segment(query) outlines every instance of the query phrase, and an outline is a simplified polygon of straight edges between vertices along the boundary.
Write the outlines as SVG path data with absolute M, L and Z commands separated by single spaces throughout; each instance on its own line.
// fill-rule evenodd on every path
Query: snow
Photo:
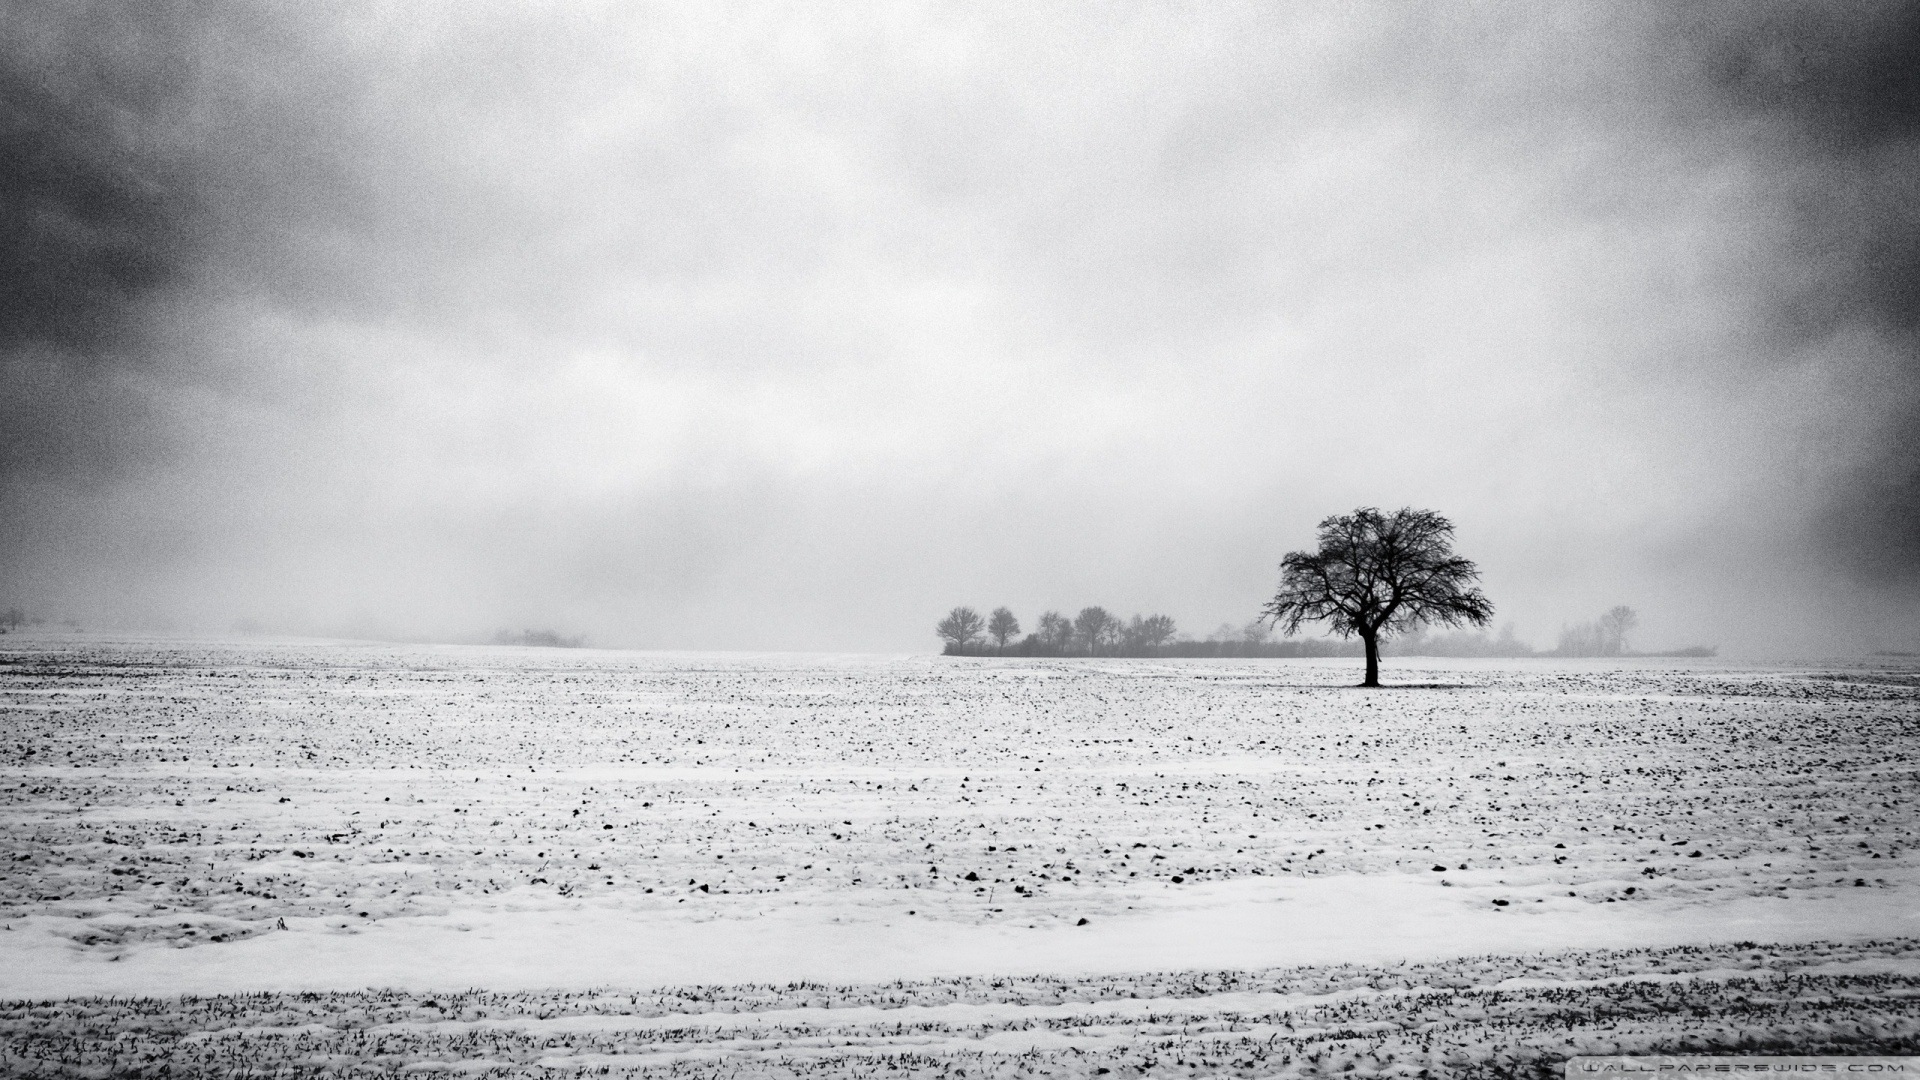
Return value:
M 842 984 L 973 975 L 1108 974 L 1149 970 L 1256 968 L 1347 962 L 1390 963 L 1464 955 L 1754 941 L 1796 942 L 1920 936 L 1913 888 L 1842 891 L 1831 897 L 1739 897 L 1711 904 L 1668 901 L 1606 906 L 1491 885 L 1452 889 L 1413 875 L 1344 875 L 1300 882 L 1231 882 L 1199 886 L 1078 927 L 1063 922 L 965 922 L 908 917 L 900 902 L 877 908 L 850 904 L 755 912 L 637 913 L 614 907 L 473 911 L 382 920 L 363 925 L 316 918 L 289 918 L 286 929 L 215 947 L 134 947 L 111 951 L 74 948 L 77 920 L 41 916 L 13 921 L 0 997 L 347 990 L 369 987 L 534 991 L 586 986 L 816 982 Z M 1487 903 L 1492 892 L 1522 900 L 1508 910 Z
M 0 1000 L 364 990 L 564 995 L 585 988 L 808 983 L 843 987 L 960 978 L 1132 978 L 1142 972 L 1247 971 L 1717 945 L 1834 943 L 1835 978 L 1914 978 L 1899 956 L 1870 969 L 1846 949 L 1919 936 L 1914 834 L 1920 675 L 1889 665 L 1750 666 L 1714 661 L 1393 661 L 1387 691 L 1357 691 L 1352 661 L 1011 661 L 922 657 L 726 656 L 290 642 L 171 641 L 11 635 L 0 641 L 0 926 Z M 1048 1054 L 1086 1047 L 1059 1035 Z
M 83 999 L 58 1005 L 0 1005 L 0 1066 L 22 1073 L 91 1073 L 110 1065 L 203 1072 L 335 1069 L 354 1071 L 484 1070 L 494 1075 L 541 1075 L 546 1070 L 675 1071 L 675 1075 L 856 1075 L 887 1071 L 956 1075 L 1186 1074 L 1190 1068 L 1279 1075 L 1356 1072 L 1430 1076 L 1492 1066 L 1500 1072 L 1544 1073 L 1572 1054 L 1691 1052 L 1908 1053 L 1920 1031 L 1920 943 L 1909 941 L 1846 945 L 1700 948 L 1466 958 L 1434 964 L 1341 965 L 1246 972 L 1138 973 L 1114 977 L 965 979 L 855 987 L 816 985 L 679 988 L 650 994 L 621 991 L 419 994 L 395 992 L 217 997 Z

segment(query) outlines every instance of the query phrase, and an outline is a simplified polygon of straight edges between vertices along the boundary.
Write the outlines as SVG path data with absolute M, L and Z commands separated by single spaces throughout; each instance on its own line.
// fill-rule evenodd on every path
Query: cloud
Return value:
M 0 258 L 32 284 L 0 311 L 7 389 L 2 590 L 83 617 L 478 637 L 528 623 L 639 645 L 918 648 L 951 603 L 1169 610 L 1194 630 L 1249 616 L 1319 517 L 1363 504 L 1435 506 L 1453 517 L 1501 606 L 1536 638 L 1623 600 L 1646 612 L 1645 634 L 1709 638 L 1751 650 L 1856 648 L 1910 637 L 1917 519 L 1910 116 L 1912 18 L 1905 8 L 1325 7 L 846 9 L 375 5 L 296 9 L 185 5 L 44 15 L 7 38 L 9 197 L 34 209 Z
M 1833 486 L 1814 533 L 1826 554 L 1855 576 L 1880 585 L 1910 585 L 1920 560 L 1920 456 L 1920 262 L 1920 10 L 1906 3 L 1845 8 L 1769 5 L 1741 20 L 1702 19 L 1687 29 L 1699 45 L 1716 93 L 1736 115 L 1765 132 L 1763 153 L 1772 173 L 1769 197 L 1786 212 L 1781 246 L 1794 273 L 1778 280 L 1769 306 L 1770 330 L 1784 345 L 1814 348 L 1848 336 L 1892 355 L 1864 376 L 1873 384 L 1859 389 L 1871 404 L 1849 419 L 1863 428 L 1864 444 Z

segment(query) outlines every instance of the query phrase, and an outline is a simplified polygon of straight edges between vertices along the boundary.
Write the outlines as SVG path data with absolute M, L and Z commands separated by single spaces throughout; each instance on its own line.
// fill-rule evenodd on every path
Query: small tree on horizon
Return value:
M 1366 668 L 1363 687 L 1379 687 L 1379 638 L 1384 634 L 1406 632 L 1426 624 L 1484 626 L 1491 621 L 1494 606 L 1474 584 L 1479 575 L 1474 563 L 1452 552 L 1453 524 L 1436 512 L 1404 508 L 1387 514 L 1368 506 L 1348 515 L 1331 516 L 1320 522 L 1318 552 L 1289 552 L 1282 561 L 1282 584 L 1261 613 L 1290 637 L 1307 623 L 1324 622 L 1340 637 L 1360 636 L 1365 646 Z
M 1020 624 L 1010 609 L 1003 606 L 995 609 L 991 614 L 987 627 L 987 632 L 994 640 L 997 647 L 1004 649 L 1008 641 L 1021 632 Z
M 1037 634 L 1042 644 L 1065 653 L 1071 643 L 1074 632 L 1072 622 L 1059 612 L 1049 611 L 1040 615 L 1037 626 Z
M 962 648 L 980 636 L 984 627 L 984 621 L 971 607 L 961 606 L 953 609 L 935 627 L 936 633 L 953 646 Z
M 1602 615 L 1597 623 L 1604 637 L 1603 650 L 1604 655 L 1620 655 L 1626 651 L 1626 637 L 1638 623 L 1638 614 L 1631 608 L 1624 605 L 1617 605 Z
M 1120 627 L 1120 622 L 1104 608 L 1096 605 L 1082 609 L 1073 622 L 1073 629 L 1077 637 L 1087 650 L 1088 655 L 1094 655 L 1115 636 Z
M 1143 618 L 1136 614 L 1126 626 L 1123 636 L 1128 648 L 1160 648 L 1176 635 L 1176 623 L 1169 615 L 1157 614 Z

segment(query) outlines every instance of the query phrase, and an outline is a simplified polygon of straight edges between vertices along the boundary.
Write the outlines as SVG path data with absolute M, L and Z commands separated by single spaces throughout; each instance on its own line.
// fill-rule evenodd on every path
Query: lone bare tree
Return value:
M 1010 609 L 1003 606 L 995 609 L 991 614 L 987 627 L 987 632 L 994 640 L 997 647 L 1004 649 L 1010 639 L 1019 634 L 1021 629 L 1019 622 Z
M 962 648 L 980 636 L 984 627 L 984 622 L 977 612 L 969 607 L 955 607 L 935 627 L 936 633 L 953 646 Z
M 1359 636 L 1365 644 L 1366 670 L 1363 686 L 1379 687 L 1379 638 L 1384 634 L 1406 632 L 1424 624 L 1485 626 L 1492 619 L 1493 605 L 1474 584 L 1479 574 L 1473 562 L 1452 553 L 1453 524 L 1435 512 L 1405 508 L 1386 514 L 1374 508 L 1362 508 L 1349 515 L 1331 516 L 1320 522 L 1318 552 L 1292 552 L 1283 557 L 1280 589 L 1261 612 L 1290 636 L 1305 624 L 1324 621 L 1339 637 Z

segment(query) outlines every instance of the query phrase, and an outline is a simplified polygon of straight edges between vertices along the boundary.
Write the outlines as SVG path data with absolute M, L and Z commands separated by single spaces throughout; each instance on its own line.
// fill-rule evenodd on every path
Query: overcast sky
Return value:
M 500 628 L 551 628 L 626 647 L 934 650 L 933 623 L 953 604 L 1010 605 L 1029 627 L 1044 608 L 1166 612 L 1195 635 L 1251 618 L 1321 517 L 1368 505 L 1444 512 L 1505 621 L 1538 647 L 1617 602 L 1642 611 L 1641 647 L 1705 643 L 1752 657 L 1920 647 L 1920 24 L 1912 5 L 1710 4 L 287 4 L 145 2 L 0 6 L 0 365 L 0 603 L 100 625 L 484 639 Z

